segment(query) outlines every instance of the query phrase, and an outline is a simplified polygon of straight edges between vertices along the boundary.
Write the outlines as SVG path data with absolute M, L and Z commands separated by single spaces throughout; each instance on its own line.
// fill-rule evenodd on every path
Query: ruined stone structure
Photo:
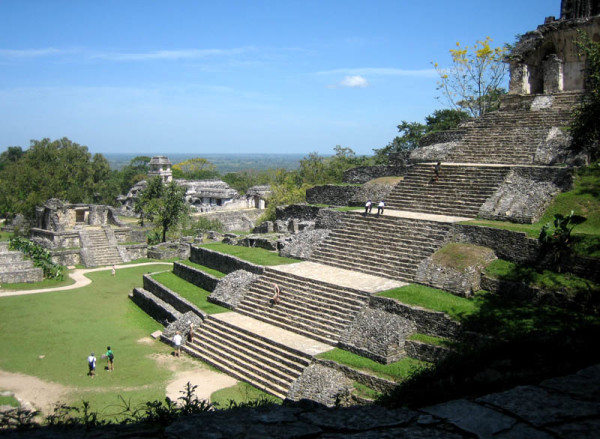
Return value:
M 538 242 L 522 233 L 458 223 L 476 216 L 522 222 L 536 221 L 555 194 L 570 187 L 572 168 L 565 167 L 579 162 L 566 151 L 569 140 L 561 128 L 568 125 L 582 88 L 581 64 L 570 47 L 577 26 L 593 33 L 599 17 L 580 17 L 582 11 L 596 11 L 596 2 L 563 2 L 563 18 L 549 21 L 535 32 L 524 36 L 511 57 L 511 93 L 502 100 L 501 110 L 467 122 L 448 135 L 438 135 L 412 154 L 410 163 L 402 165 L 404 179 L 386 196 L 387 207 L 383 216 L 357 211 L 328 213 L 314 206 L 293 206 L 285 210 L 291 219 L 272 224 L 269 232 L 284 227 L 306 237 L 310 252 L 302 252 L 293 242 L 290 254 L 309 260 L 288 266 L 260 267 L 204 248 L 191 246 L 191 261 L 233 276 L 226 282 L 210 279 L 181 265 L 177 268 L 182 277 L 215 289 L 214 300 L 236 312 L 202 317 L 193 341 L 183 349 L 226 372 L 282 398 L 296 400 L 307 398 L 329 405 L 351 400 L 351 381 L 358 380 L 355 373 L 316 359 L 310 350 L 335 345 L 383 363 L 409 356 L 430 362 L 440 358 L 447 351 L 432 344 L 410 340 L 413 333 L 452 339 L 466 336 L 457 321 L 444 314 L 374 294 L 413 282 L 441 287 L 467 297 L 483 283 L 480 266 L 448 270 L 436 256 L 445 245 L 455 243 L 486 247 L 481 253 L 481 266 L 497 257 L 520 263 L 545 264 Z M 150 309 L 177 309 L 178 299 L 162 293 L 154 300 L 144 287 L 133 294 Z M 279 331 L 305 336 L 310 349 L 301 350 L 277 340 L 271 334 Z M 167 332 L 181 324 L 183 309 L 167 312 Z M 344 192 L 326 188 L 317 198 L 329 190 L 330 198 L 341 199 Z M 376 377 L 362 377 L 360 382 L 379 387 Z M 314 227 L 294 227 L 294 222 L 314 221 Z M 432 161 L 441 161 L 441 172 L 436 176 Z M 279 302 L 273 302 L 274 283 L 279 287 Z M 478 342 L 477 335 L 468 334 L 470 343 Z M 314 232 L 322 228 L 331 229 L 317 236 Z M 163 290 L 154 283 L 150 288 Z M 253 275 L 241 275 L 240 269 Z
M 151 178 L 157 176 L 159 176 L 163 181 L 165 183 L 172 181 L 172 165 L 170 161 L 167 157 L 163 156 L 154 156 L 149 163 L 149 168 L 148 176 Z
M 36 209 L 36 227 L 31 228 L 31 239 L 50 250 L 54 262 L 64 265 L 82 264 L 89 267 L 96 266 L 117 264 L 146 256 L 147 248 L 145 234 L 137 233 L 118 220 L 115 209 L 109 206 L 84 204 L 68 204 L 56 199 L 47 200 L 45 205 Z M 124 244 L 132 242 L 140 242 L 140 244 Z

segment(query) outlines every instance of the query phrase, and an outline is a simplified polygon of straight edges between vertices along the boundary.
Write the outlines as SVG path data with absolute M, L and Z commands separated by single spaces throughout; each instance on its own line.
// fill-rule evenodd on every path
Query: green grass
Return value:
M 378 296 L 389 297 L 397 300 L 408 305 L 416 305 L 431 310 L 443 312 L 455 319 L 460 319 L 477 311 L 477 304 L 472 300 L 456 296 L 450 293 L 437 289 L 420 285 L 411 284 L 403 287 L 377 293 Z
M 237 404 L 244 403 L 249 403 L 258 400 L 264 400 L 276 404 L 281 404 L 282 400 L 274 396 L 264 392 L 244 382 L 239 382 L 235 385 L 227 388 L 221 389 L 211 394 L 210 401 L 219 405 L 217 406 L 222 409 L 230 407 L 230 402 L 233 401 Z
M 63 280 L 47 279 L 42 280 L 41 282 L 25 283 L 3 284 L 0 290 L 0 296 L 2 295 L 2 291 L 25 291 L 38 289 L 53 288 L 59 288 L 71 285 L 76 282 L 72 279 L 65 273 Z
M 198 264 L 188 260 L 183 260 L 179 262 L 187 266 L 198 269 L 199 270 L 211 275 L 217 278 L 222 278 L 226 276 L 226 274 L 208 267 Z
M 410 358 L 405 358 L 397 362 L 385 365 L 372 360 L 338 348 L 316 355 L 319 358 L 334 361 L 348 366 L 352 368 L 370 373 L 379 377 L 395 381 L 402 381 L 410 376 L 415 370 L 426 367 L 427 363 Z
M 13 236 L 12 232 L 10 232 L 0 231 L 0 242 L 2 242 L 9 241 L 12 236 Z
M 230 310 L 207 301 L 207 299 L 210 294 L 211 293 L 186 281 L 180 278 L 171 272 L 163 272 L 152 275 L 152 278 L 168 288 L 178 293 L 178 294 L 197 306 L 208 314 L 213 314 L 225 312 L 229 312 Z
M 358 382 L 354 381 L 353 383 L 354 391 L 353 393 L 358 396 L 367 399 L 374 400 L 378 398 L 383 394 L 362 384 Z
M 108 270 L 88 274 L 93 284 L 80 289 L 11 297 L 0 297 L 0 332 L 14 335 L 3 337 L 0 342 L 0 370 L 30 375 L 67 386 L 73 389 L 65 402 L 75 403 L 83 398 L 90 401 L 97 410 L 120 403 L 119 394 L 135 403 L 164 398 L 166 383 L 172 373 L 159 365 L 150 356 L 157 353 L 170 354 L 170 347 L 154 340 L 144 343 L 137 342 L 162 327 L 132 302 L 127 296 L 135 286 L 141 286 L 141 274 L 164 269 L 161 265 L 120 269 L 113 278 Z M 115 373 L 107 373 L 102 370 L 104 364 L 100 356 L 110 344 L 115 354 Z M 98 376 L 93 379 L 87 376 L 87 357 L 93 350 L 98 358 Z
M 462 271 L 471 266 L 484 266 L 488 264 L 485 259 L 485 255 L 489 253 L 489 249 L 477 245 L 460 243 L 449 243 L 434 253 L 433 258 L 434 262 L 435 262 L 446 267 L 450 267 L 458 271 Z
M 201 245 L 201 247 L 231 255 L 255 264 L 265 266 L 271 266 L 301 262 L 296 259 L 280 257 L 276 252 L 269 251 L 265 249 L 230 245 L 221 243 L 210 243 Z
M 524 267 L 508 261 L 499 259 L 494 261 L 486 267 L 486 273 L 492 277 L 517 282 L 522 282 L 530 285 L 539 287 L 546 291 L 560 291 L 572 295 L 582 291 L 594 291 L 600 295 L 600 286 L 593 282 L 568 273 L 564 274 L 546 270 L 539 272 L 530 267 Z
M 456 346 L 456 342 L 444 338 L 431 336 L 424 334 L 419 333 L 415 333 L 409 337 L 409 340 L 413 340 L 432 345 L 437 346 L 451 348 Z
M 0 406 L 5 406 L 16 407 L 14 408 L 20 407 L 20 404 L 18 400 L 12 396 L 0 396 Z

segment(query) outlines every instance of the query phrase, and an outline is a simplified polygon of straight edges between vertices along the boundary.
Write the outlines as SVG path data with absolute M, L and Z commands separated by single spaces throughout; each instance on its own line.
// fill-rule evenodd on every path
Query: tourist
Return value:
M 107 359 L 107 371 L 114 371 L 114 355 L 112 351 L 110 346 L 107 346 L 107 351 L 105 355 Z
M 273 286 L 274 294 L 270 300 L 271 306 L 278 304 L 280 301 L 280 287 L 275 283 L 273 283 L 272 286 Z
M 97 360 L 94 354 L 94 352 L 92 352 L 88 358 L 87 357 L 89 371 L 88 369 L 88 376 L 94 377 L 95 376 L 96 362 Z
M 385 204 L 383 200 L 382 200 L 378 203 L 377 210 L 377 216 L 382 215 L 383 215 Z
M 434 167 L 434 176 L 433 181 L 436 182 L 437 182 L 441 172 L 441 163 L 439 160 L 436 165 Z
M 174 355 L 178 357 L 180 357 L 180 353 L 182 340 L 182 337 L 179 331 L 176 331 L 176 333 L 174 337 L 173 338 L 173 342 L 175 347 L 175 351 Z
M 187 339 L 188 343 L 193 343 L 194 333 L 194 326 L 193 322 L 189 322 L 189 330 L 187 335 Z
M 366 201 L 365 208 L 365 213 L 363 214 L 368 215 L 366 214 L 371 213 L 372 207 L 372 201 L 370 199 Z
M 112 276 L 114 277 L 116 273 L 116 268 L 114 264 L 112 267 Z

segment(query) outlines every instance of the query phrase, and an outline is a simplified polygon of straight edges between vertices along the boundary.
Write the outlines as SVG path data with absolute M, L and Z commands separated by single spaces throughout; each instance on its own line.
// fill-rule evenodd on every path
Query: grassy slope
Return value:
M 274 252 L 259 248 L 252 248 L 240 246 L 236 246 L 220 243 L 210 243 L 201 245 L 201 247 L 238 257 L 239 258 L 258 265 L 269 266 L 295 263 L 301 261 L 294 259 L 281 257 L 275 252 Z
M 156 353 L 169 354 L 170 348 L 157 341 L 148 344 L 137 341 L 162 327 L 129 300 L 128 295 L 132 288 L 141 284 L 141 274 L 164 269 L 162 265 L 130 268 L 119 270 L 114 278 L 110 274 L 110 270 L 89 274 L 94 283 L 81 289 L 40 294 L 0 298 L 0 332 L 13 335 L 2 337 L 0 344 L 0 368 L 7 371 L 23 373 L 76 388 L 71 397 L 72 402 L 82 399 L 90 400 L 97 408 L 119 403 L 118 394 L 135 402 L 164 398 L 165 384 L 171 373 L 157 365 L 148 355 Z M 102 369 L 104 364 L 100 356 L 110 344 L 115 353 L 115 373 L 105 373 Z M 98 358 L 98 377 L 91 379 L 87 376 L 87 357 L 92 350 Z
M 163 285 L 177 293 L 209 314 L 212 314 L 231 311 L 228 309 L 207 301 L 210 292 L 196 286 L 178 277 L 171 272 L 164 272 L 153 275 L 152 277 Z

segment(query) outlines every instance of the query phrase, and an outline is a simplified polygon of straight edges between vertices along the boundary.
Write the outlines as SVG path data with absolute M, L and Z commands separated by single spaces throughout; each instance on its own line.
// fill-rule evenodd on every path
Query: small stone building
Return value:
M 150 170 L 149 170 L 148 174 L 150 178 L 157 176 L 161 177 L 164 183 L 172 182 L 172 165 L 169 159 L 165 156 L 154 156 L 149 163 Z
M 578 36 L 578 31 L 582 31 L 588 34 L 593 41 L 600 41 L 600 0 L 562 0 L 561 9 L 561 18 L 557 20 L 553 17 L 547 17 L 544 24 L 522 36 L 507 58 L 510 68 L 510 75 L 509 94 L 547 94 L 568 91 L 578 91 L 584 89 L 584 76 L 585 58 L 579 56 L 575 42 Z

